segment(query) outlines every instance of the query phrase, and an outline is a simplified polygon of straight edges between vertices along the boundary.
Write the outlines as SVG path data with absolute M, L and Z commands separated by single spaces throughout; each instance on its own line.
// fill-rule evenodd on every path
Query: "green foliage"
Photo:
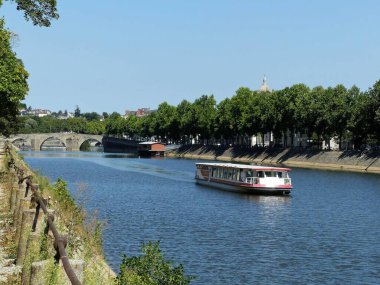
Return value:
M 21 60 L 16 57 L 16 54 L 12 51 L 10 41 L 11 41 L 12 33 L 4 28 L 4 20 L 0 18 L 0 133 L 7 136 L 17 128 L 17 124 L 16 115 L 17 115 L 20 101 L 24 99 L 29 89 L 28 88 L 27 79 L 29 75 L 25 69 Z
M 53 189 L 53 193 L 55 194 L 54 198 L 57 199 L 61 206 L 65 204 L 66 208 L 71 207 L 76 207 L 74 201 L 74 200 L 71 196 L 69 191 L 67 188 L 67 183 L 63 180 L 60 178 L 58 178 L 56 183 L 54 184 Z
M 94 112 L 90 112 L 88 113 L 84 113 L 80 115 L 86 119 L 86 120 L 90 122 L 91 121 L 96 121 L 100 120 L 101 116 L 98 113 Z
M 98 113 L 86 113 L 78 117 L 65 120 L 59 120 L 53 116 L 20 118 L 23 128 L 19 131 L 25 133 L 69 132 L 116 136 L 120 137 L 156 139 L 168 143 L 189 143 L 193 142 L 205 144 L 218 140 L 226 144 L 240 142 L 249 143 L 247 139 L 253 135 L 262 136 L 270 131 L 274 137 L 274 144 L 279 144 L 283 135 L 288 134 L 293 140 L 295 131 L 307 135 L 309 139 L 309 145 L 320 147 L 322 140 L 328 141 L 332 138 L 336 138 L 341 146 L 342 140 L 351 141 L 357 149 L 366 144 L 380 144 L 380 81 L 366 92 L 362 92 L 355 86 L 348 90 L 342 85 L 326 88 L 319 86 L 312 89 L 303 84 L 298 84 L 279 90 L 271 92 L 257 92 L 245 87 L 239 88 L 231 98 L 224 99 L 217 106 L 213 96 L 204 95 L 192 102 L 184 100 L 175 107 L 165 102 L 159 105 L 157 111 L 143 117 L 138 117 L 131 115 L 126 118 L 115 112 L 109 115 L 104 113 L 105 120 L 100 122 Z M 288 146 L 294 146 L 292 142 Z
M 11 47 L 11 38 L 15 35 L 5 28 L 4 20 L 0 18 L 0 135 L 8 136 L 12 133 L 16 132 L 19 126 L 17 118 L 18 111 L 21 106 L 20 102 L 25 98 L 29 89 L 27 82 L 29 74 L 25 69 L 21 60 L 17 58 Z M 23 10 L 26 20 L 32 20 L 34 25 L 45 26 L 50 26 L 50 20 L 58 18 L 55 0 L 8 0 L 17 4 L 17 10 Z M 2 1 L 0 1 L 0 8 L 2 5 Z M 26 128 L 31 127 L 29 124 Z
M 197 136 L 195 135 L 199 133 L 202 139 L 209 139 L 213 135 L 214 131 L 214 124 L 216 117 L 216 102 L 213 95 L 209 96 L 203 95 L 194 101 L 193 106 L 193 111 L 195 123 L 194 131 L 193 136 Z
M 56 6 L 57 6 L 56 0 L 8 0 L 8 1 L 17 3 L 17 10 L 24 11 L 24 16 L 26 20 L 32 20 L 33 24 L 35 25 L 48 27 L 51 23 L 50 21 L 53 19 L 58 19 L 59 17 Z M 1 7 L 1 1 L 0 4 Z
M 106 133 L 107 135 L 111 135 L 120 136 L 124 134 L 126 129 L 126 120 L 119 114 L 115 112 L 114 112 L 105 120 L 106 124 Z
M 77 104 L 74 112 L 74 116 L 77 118 L 81 116 L 81 112 L 79 107 Z
M 176 120 L 177 119 L 176 112 L 176 107 L 170 105 L 166 102 L 160 104 L 154 118 L 155 118 L 155 123 L 154 127 L 155 131 L 155 134 L 160 137 L 162 141 L 167 141 L 168 136 L 169 137 L 171 138 L 178 137 L 178 133 L 175 131 L 179 128 L 176 127 L 178 124 Z
M 159 242 L 154 243 L 148 242 L 147 244 L 143 244 L 141 248 L 142 255 L 137 257 L 135 256 L 127 258 L 124 254 L 120 268 L 120 272 L 117 278 L 117 284 L 120 285 L 128 284 L 133 285 L 182 285 L 189 284 L 193 277 L 185 276 L 183 265 L 176 266 L 175 267 L 171 261 L 166 261 L 160 250 Z
M 69 132 L 91 134 L 99 135 L 105 133 L 105 122 L 96 120 L 88 121 L 83 117 L 77 117 L 65 119 L 59 119 L 53 116 L 38 117 L 34 116 L 32 117 L 26 116 L 28 117 L 19 117 L 20 125 L 19 133 L 50 133 Z
M 43 271 L 44 271 L 41 277 L 43 278 L 44 284 L 49 285 L 62 284 L 63 278 L 62 274 L 60 274 L 59 265 L 55 264 L 54 260 L 50 259 L 51 260 L 48 260 L 46 265 Z
M 90 143 L 89 141 L 85 141 L 80 147 L 80 150 L 83 151 L 90 151 L 91 147 Z

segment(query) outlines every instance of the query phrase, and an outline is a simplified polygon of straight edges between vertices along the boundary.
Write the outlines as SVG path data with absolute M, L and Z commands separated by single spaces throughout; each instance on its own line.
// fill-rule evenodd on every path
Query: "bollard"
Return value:
M 24 210 L 22 214 L 22 219 L 21 226 L 19 234 L 18 248 L 16 261 L 16 265 L 22 265 L 25 257 L 26 246 L 27 238 L 32 229 L 32 225 L 35 215 L 36 211 L 33 209 L 31 210 Z
M 30 277 L 30 281 L 29 285 L 45 285 L 47 280 L 44 280 L 44 276 L 46 276 L 46 272 L 47 268 L 51 265 L 52 261 L 46 260 L 32 263 Z M 74 271 L 80 282 L 83 283 L 84 269 L 84 260 L 70 260 L 70 264 L 71 264 Z M 61 263 L 59 265 L 59 275 L 62 279 L 59 284 L 66 285 L 71 285 L 70 281 L 65 273 Z

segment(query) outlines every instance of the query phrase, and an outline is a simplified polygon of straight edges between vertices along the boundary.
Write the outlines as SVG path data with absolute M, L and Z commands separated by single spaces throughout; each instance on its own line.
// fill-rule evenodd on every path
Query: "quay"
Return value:
M 268 165 L 317 169 L 358 172 L 375 173 L 380 174 L 380 153 L 372 152 L 348 150 L 346 151 L 327 151 L 307 149 L 284 149 L 228 147 L 196 145 L 184 145 L 165 154 L 169 157 L 178 158 L 197 159 L 214 160 L 230 162 L 251 163 L 259 165 Z

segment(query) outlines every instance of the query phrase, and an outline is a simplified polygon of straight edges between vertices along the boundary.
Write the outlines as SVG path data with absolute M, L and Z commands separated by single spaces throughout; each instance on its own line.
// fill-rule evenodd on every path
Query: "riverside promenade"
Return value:
M 346 171 L 374 173 L 380 174 L 380 153 L 350 150 L 344 151 L 329 151 L 305 149 L 283 149 L 230 147 L 214 146 L 192 145 L 186 145 L 167 153 L 168 157 L 195 159 L 215 160 L 231 162 L 248 163 L 253 163 L 259 165 L 278 165 L 290 167 Z

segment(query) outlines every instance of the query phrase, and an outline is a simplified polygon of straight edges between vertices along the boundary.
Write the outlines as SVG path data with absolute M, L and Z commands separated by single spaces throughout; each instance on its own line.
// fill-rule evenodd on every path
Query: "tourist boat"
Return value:
M 287 168 L 247 165 L 227 163 L 196 163 L 196 173 L 195 175 L 196 183 L 203 185 L 210 186 L 230 191 L 258 194 L 269 194 L 286 195 L 290 193 L 292 189 L 291 180 L 289 176 L 291 169 Z

